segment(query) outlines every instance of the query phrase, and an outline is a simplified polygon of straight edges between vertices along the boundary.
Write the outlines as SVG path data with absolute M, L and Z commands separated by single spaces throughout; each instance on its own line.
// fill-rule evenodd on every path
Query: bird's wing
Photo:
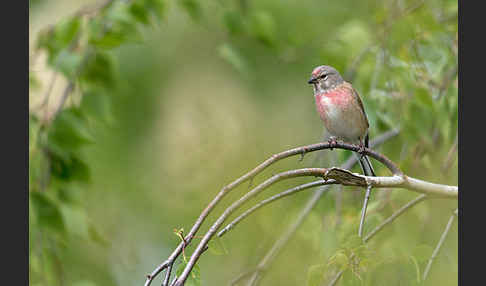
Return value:
M 357 101 L 360 108 L 364 116 L 366 123 L 367 129 L 369 126 L 369 124 L 366 112 L 365 111 L 364 106 L 360 97 L 357 91 L 353 88 L 351 84 L 345 81 L 346 87 L 350 89 L 353 96 L 356 100 Z

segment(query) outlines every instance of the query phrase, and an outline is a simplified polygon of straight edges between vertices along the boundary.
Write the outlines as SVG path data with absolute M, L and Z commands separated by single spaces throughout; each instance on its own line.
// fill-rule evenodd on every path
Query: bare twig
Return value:
M 427 277 L 433 262 L 441 248 L 447 236 L 454 221 L 456 214 L 457 208 L 456 211 L 451 215 L 444 231 L 442 234 L 440 239 L 436 247 L 433 252 L 431 257 L 428 262 L 424 271 L 422 281 L 425 281 Z
M 256 205 L 246 211 L 236 218 L 230 223 L 220 231 L 218 232 L 217 236 L 220 237 L 237 225 L 240 221 L 244 219 L 252 213 L 258 209 L 272 202 L 277 200 L 294 194 L 298 192 L 312 188 L 318 186 L 336 184 L 336 181 L 332 180 L 325 181 L 321 180 L 318 180 L 313 182 L 304 184 L 298 186 L 277 194 L 256 204 Z
M 366 213 L 366 209 L 369 199 L 372 187 L 370 184 L 366 189 L 365 198 L 363 204 L 361 215 L 359 228 L 358 232 L 358 236 L 361 237 L 362 237 L 364 222 Z
M 442 167 L 442 171 L 445 173 L 447 172 L 454 162 L 456 157 L 457 156 L 453 156 L 455 153 L 457 149 L 458 145 L 458 136 L 457 133 L 453 144 L 447 155 L 446 159 Z
M 428 197 L 424 194 L 421 194 L 414 199 L 403 206 L 389 217 L 369 233 L 368 233 L 362 241 L 367 242 L 387 225 L 391 223 L 398 217 L 415 205 L 426 199 Z
M 439 91 L 438 92 L 434 98 L 435 100 L 439 100 L 445 93 L 449 87 L 454 78 L 457 76 L 458 70 L 458 66 L 456 65 L 448 71 L 445 75 L 443 80 L 439 87 Z

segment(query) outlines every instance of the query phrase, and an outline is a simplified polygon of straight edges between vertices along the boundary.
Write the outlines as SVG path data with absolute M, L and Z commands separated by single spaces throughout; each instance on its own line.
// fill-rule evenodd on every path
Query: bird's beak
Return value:
M 308 84 L 313 84 L 317 82 L 317 79 L 315 77 L 311 77 L 308 82 Z

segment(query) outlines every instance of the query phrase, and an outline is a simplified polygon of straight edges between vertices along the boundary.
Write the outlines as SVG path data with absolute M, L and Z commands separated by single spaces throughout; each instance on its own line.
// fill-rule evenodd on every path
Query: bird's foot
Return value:
M 330 137 L 328 141 L 330 149 L 331 150 L 333 150 L 333 146 L 334 147 L 337 145 L 337 141 L 335 137 Z
M 364 151 L 365 153 L 365 148 L 364 143 L 360 140 L 359 144 L 359 148 L 357 152 L 361 155 L 361 158 L 365 156 Z

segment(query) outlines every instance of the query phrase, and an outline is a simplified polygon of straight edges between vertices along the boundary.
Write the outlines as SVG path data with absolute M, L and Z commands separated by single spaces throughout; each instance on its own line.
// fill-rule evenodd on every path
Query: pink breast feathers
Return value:
M 326 122 L 326 118 L 322 118 L 327 116 L 325 115 L 330 112 L 330 109 L 338 108 L 339 109 L 347 109 L 348 105 L 352 102 L 352 96 L 346 88 L 337 88 L 333 90 L 326 93 L 321 93 L 316 95 L 315 98 L 318 111 L 320 114 L 322 119 Z

